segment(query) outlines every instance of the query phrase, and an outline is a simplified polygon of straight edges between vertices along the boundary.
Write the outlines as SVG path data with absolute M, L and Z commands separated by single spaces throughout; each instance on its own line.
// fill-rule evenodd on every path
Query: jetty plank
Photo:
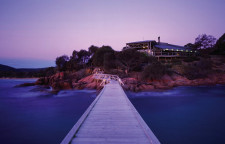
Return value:
M 62 144 L 68 143 L 75 144 L 90 144 L 88 143 L 97 144 L 121 144 L 119 143 L 128 144 L 140 144 L 138 143 L 147 144 L 156 144 L 160 143 L 158 140 L 144 121 L 134 107 L 127 97 L 119 83 L 119 82 L 112 80 L 109 84 L 105 85 L 102 91 L 88 109 L 78 122 L 69 133 L 67 137 L 62 141 Z

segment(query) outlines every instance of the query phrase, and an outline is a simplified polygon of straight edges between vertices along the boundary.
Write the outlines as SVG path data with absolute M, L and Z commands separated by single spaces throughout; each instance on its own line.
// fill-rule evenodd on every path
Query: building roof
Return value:
M 127 44 L 131 44 L 144 43 L 155 42 L 155 40 L 147 40 L 143 41 L 139 41 L 126 43 Z
M 170 44 L 166 43 L 159 43 L 161 44 L 154 45 L 154 47 L 166 50 L 185 50 L 183 51 L 187 50 L 191 50 L 186 47 L 175 45 Z

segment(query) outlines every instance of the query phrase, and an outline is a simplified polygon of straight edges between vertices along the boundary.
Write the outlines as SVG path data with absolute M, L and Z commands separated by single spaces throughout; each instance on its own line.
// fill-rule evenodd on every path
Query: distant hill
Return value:
M 18 68 L 20 69 L 16 69 L 16 71 L 23 72 L 36 72 L 47 69 L 48 68 Z
M 32 77 L 39 77 L 48 76 L 54 74 L 56 71 L 55 67 L 43 68 L 16 68 L 1 64 L 0 65 L 0 78 L 15 77 L 19 78 Z
M 0 64 L 0 71 L 16 71 L 16 69 L 12 67 L 5 65 Z
M 7 71 L 22 72 L 36 72 L 41 70 L 45 70 L 47 68 L 16 68 L 1 64 L 0 65 L 0 71 Z

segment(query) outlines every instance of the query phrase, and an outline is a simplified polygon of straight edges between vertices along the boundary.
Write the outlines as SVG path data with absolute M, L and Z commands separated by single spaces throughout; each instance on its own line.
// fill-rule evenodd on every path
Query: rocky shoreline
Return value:
M 177 75 L 170 76 L 166 75 L 160 80 L 156 80 L 144 82 L 137 81 L 135 78 L 126 78 L 122 80 L 124 83 L 125 84 L 124 89 L 127 90 L 138 92 L 139 91 L 149 91 L 159 89 L 170 89 L 174 87 L 181 86 L 193 86 L 208 85 L 225 84 L 225 74 L 219 74 L 215 75 L 210 75 L 209 77 L 200 79 L 190 80 L 185 77 L 184 77 Z
M 60 72 L 58 73 L 56 73 L 56 74 L 49 77 L 43 77 L 38 79 L 35 83 L 37 85 L 47 85 L 51 86 L 54 90 L 71 89 L 101 89 L 100 83 L 102 82 L 100 81 L 98 81 L 92 78 L 92 75 L 85 76 L 84 78 L 79 79 L 76 73 Z
M 191 86 L 208 85 L 225 84 L 225 74 L 216 74 L 210 75 L 206 78 L 191 80 L 190 80 L 185 77 L 175 74 L 171 75 L 173 76 L 165 75 L 159 80 L 149 80 L 144 82 L 132 77 L 125 78 L 121 78 L 124 84 L 123 88 L 126 90 L 135 91 L 133 92 L 145 91 L 149 91 L 159 89 L 168 89 L 179 86 Z M 96 89 L 98 90 L 102 88 L 102 86 L 100 86 L 101 81 L 93 79 L 93 75 L 91 74 L 90 74 L 79 79 L 76 73 L 63 72 L 59 72 L 49 77 L 43 77 L 38 79 L 35 83 L 35 85 L 46 85 L 50 86 L 54 89 L 52 90 L 73 89 Z

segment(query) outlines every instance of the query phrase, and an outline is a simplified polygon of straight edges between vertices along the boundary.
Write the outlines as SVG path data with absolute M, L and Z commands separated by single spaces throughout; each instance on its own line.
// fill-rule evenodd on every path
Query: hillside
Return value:
M 44 68 L 14 68 L 6 65 L 0 64 L 0 78 L 25 78 L 30 77 L 28 78 L 33 77 L 41 77 L 51 75 L 55 73 L 55 69 L 54 67 Z
M 5 65 L 0 64 L 0 71 L 16 71 L 16 69 L 12 67 Z

